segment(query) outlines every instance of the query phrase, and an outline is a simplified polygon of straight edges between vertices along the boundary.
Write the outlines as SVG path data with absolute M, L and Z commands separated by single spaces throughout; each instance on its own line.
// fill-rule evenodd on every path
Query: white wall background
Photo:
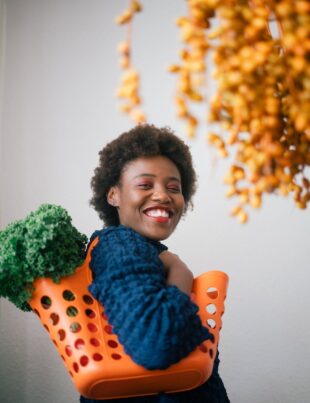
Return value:
M 44 202 L 60 204 L 70 212 L 77 227 L 89 235 L 102 224 L 87 203 L 91 196 L 89 182 L 98 159 L 98 152 L 106 143 L 131 126 L 130 122 L 116 110 L 115 89 L 120 75 L 117 65 L 116 45 L 123 38 L 124 30 L 114 24 L 114 18 L 128 3 L 124 0 L 4 0 L 0 2 L 2 34 L 1 81 L 1 211 L 0 221 L 2 228 L 10 222 L 21 218 Z M 291 201 L 273 197 L 267 198 L 261 211 L 253 212 L 249 224 L 241 226 L 229 216 L 230 203 L 224 197 L 225 188 L 221 180 L 228 162 L 217 161 L 203 139 L 205 130 L 201 130 L 199 139 L 189 142 L 200 179 L 200 188 L 195 200 L 195 207 L 167 244 L 187 262 L 195 274 L 212 269 L 221 269 L 230 275 L 230 285 L 221 340 L 221 373 L 233 403 L 308 403 L 310 394 L 310 376 L 309 259 L 309 211 L 299 211 Z M 78 401 L 78 396 L 58 354 L 36 317 L 19 311 L 4 299 L 0 300 L 0 403 L 73 403 Z M 178 0 L 144 1 L 145 11 L 137 16 L 134 31 L 134 51 L 135 65 L 142 73 L 142 89 L 150 123 L 170 126 L 185 138 L 182 124 L 175 119 L 173 101 L 174 77 L 165 72 L 165 68 L 176 60 L 180 44 L 174 20 L 185 11 L 185 2 Z

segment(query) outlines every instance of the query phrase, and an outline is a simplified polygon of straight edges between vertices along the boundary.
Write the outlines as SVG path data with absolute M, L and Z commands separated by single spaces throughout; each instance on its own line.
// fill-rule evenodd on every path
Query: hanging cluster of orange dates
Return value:
M 117 96 L 123 100 L 120 110 L 128 114 L 132 120 L 138 123 L 142 123 L 146 121 L 145 115 L 141 108 L 141 98 L 139 94 L 140 78 L 139 74 L 136 69 L 133 68 L 132 63 L 132 49 L 131 32 L 134 15 L 142 10 L 141 4 L 135 0 L 131 0 L 128 8 L 121 15 L 116 18 L 116 23 L 122 25 L 127 25 L 127 38 L 119 44 L 118 49 L 120 56 L 120 66 L 123 71 L 121 79 L 121 83 L 117 91 Z
M 188 15 L 177 20 L 183 44 L 179 63 L 172 65 L 169 70 L 177 75 L 177 91 L 176 95 L 177 115 L 186 122 L 187 132 L 190 137 L 194 136 L 200 119 L 191 111 L 192 102 L 205 103 L 208 90 L 206 83 L 206 56 L 210 51 L 215 67 L 212 74 L 217 83 L 217 90 L 208 107 L 209 111 L 208 120 L 217 130 L 208 134 L 208 141 L 217 148 L 220 155 L 225 158 L 229 152 L 234 151 L 234 161 L 224 179 L 228 186 L 227 197 L 236 197 L 238 201 L 231 213 L 244 223 L 248 218 L 246 210 L 247 205 L 257 208 L 261 206 L 263 194 L 273 193 L 285 196 L 292 194 L 298 207 L 304 209 L 310 200 L 310 182 L 305 175 L 310 163 L 310 1 L 272 0 L 187 0 Z

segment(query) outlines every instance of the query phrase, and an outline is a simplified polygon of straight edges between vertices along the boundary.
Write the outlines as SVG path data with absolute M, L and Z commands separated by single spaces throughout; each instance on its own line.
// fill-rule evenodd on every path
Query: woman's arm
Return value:
M 99 242 L 92 252 L 92 257 L 90 265 L 94 274 L 94 280 L 90 287 L 91 294 L 103 305 L 110 324 L 113 326 L 113 332 L 117 335 L 125 350 L 135 362 L 149 369 L 164 369 L 183 358 L 204 341 L 212 337 L 207 328 L 202 325 L 200 318 L 197 314 L 198 308 L 185 293 L 180 291 L 175 285 L 167 285 L 163 264 L 158 255 L 159 251 L 153 244 L 131 229 L 121 226 L 103 231 L 99 238 Z
M 169 251 L 165 251 L 158 255 L 163 264 L 167 272 L 167 276 L 166 285 L 174 285 L 180 289 L 183 292 L 189 296 L 191 295 L 191 293 L 194 277 L 192 273 L 185 263 L 175 254 L 174 254 Z

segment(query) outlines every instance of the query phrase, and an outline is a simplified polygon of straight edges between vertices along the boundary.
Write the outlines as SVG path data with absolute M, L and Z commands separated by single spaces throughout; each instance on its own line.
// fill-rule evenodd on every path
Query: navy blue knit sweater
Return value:
M 202 324 L 198 314 L 198 307 L 190 301 L 190 298 L 175 286 L 167 286 L 164 268 L 158 255 L 167 248 L 158 242 L 147 239 L 131 229 L 121 225 L 95 232 L 91 238 L 99 237 L 99 242 L 92 251 L 90 264 L 94 277 L 89 289 L 92 294 L 104 307 L 109 321 L 128 355 L 138 364 L 148 369 L 164 369 L 177 362 L 186 356 L 205 340 L 213 337 Z M 211 378 L 203 385 L 191 391 L 153 396 L 111 400 L 113 402 L 148 402 L 152 403 L 177 402 L 190 402 L 229 403 L 224 386 L 218 374 L 217 369 L 219 361 L 217 356 Z M 99 402 L 81 397 L 81 402 L 86 403 Z M 110 400 L 101 400 L 106 402 Z

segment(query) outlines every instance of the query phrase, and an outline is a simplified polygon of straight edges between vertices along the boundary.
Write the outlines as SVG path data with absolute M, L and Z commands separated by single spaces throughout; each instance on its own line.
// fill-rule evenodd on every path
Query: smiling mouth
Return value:
M 173 215 L 173 212 L 170 210 L 165 209 L 161 208 L 152 208 L 144 211 L 144 214 L 153 219 L 157 221 L 163 222 L 167 222 Z

